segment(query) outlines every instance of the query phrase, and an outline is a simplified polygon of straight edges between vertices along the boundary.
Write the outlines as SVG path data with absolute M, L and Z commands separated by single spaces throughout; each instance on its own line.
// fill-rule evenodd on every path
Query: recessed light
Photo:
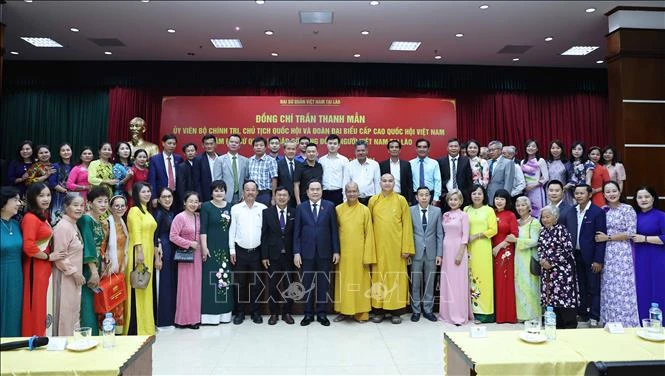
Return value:
M 399 51 L 416 51 L 419 47 L 421 44 L 421 42 L 398 41 L 397 41 L 393 41 L 390 46 L 388 50 Z
M 461 33 L 458 33 L 454 35 L 458 38 L 464 37 L 463 36 L 465 35 Z
M 70 31 L 74 32 L 78 32 L 81 31 L 77 28 L 72 27 L 71 29 L 70 27 Z
M 107 55 L 112 55 L 112 52 L 110 51 L 105 51 L 104 54 Z
M 360 32 L 362 33 L 360 34 L 365 35 L 369 35 L 370 33 L 368 30 L 364 30 Z
M 167 32 L 170 33 L 174 33 L 177 31 L 174 29 L 168 29 Z
M 19 52 L 15 51 L 11 51 L 10 54 L 15 55 L 19 55 Z
M 599 48 L 598 46 L 574 46 L 560 54 L 563 55 L 582 56 L 590 53 Z
M 37 37 L 21 37 L 23 40 L 31 44 L 36 47 L 63 47 L 62 45 L 55 41 L 49 38 Z
M 521 59 L 517 58 L 513 58 L 512 61 L 518 61 Z
M 601 64 L 605 62 L 602 60 L 598 60 L 597 59 L 596 64 Z
M 142 3 L 148 3 L 151 1 L 149 0 L 141 0 Z
M 271 55 L 271 56 L 276 57 L 280 55 L 276 52 L 272 52 Z
M 27 3 L 31 3 L 34 1 L 32 0 L 23 0 Z
M 235 28 L 236 31 L 239 31 L 240 29 L 239 25 L 238 27 L 237 25 Z
M 371 1 L 368 3 L 372 6 L 376 6 L 380 4 L 380 2 L 378 1 Z
M 437 55 L 433 57 L 435 58 L 434 59 L 438 60 L 442 59 L 442 56 L 441 55 Z
M 587 13 L 592 13 L 596 11 L 596 8 L 590 7 L 592 8 L 588 8 L 584 11 Z
M 484 4 L 479 7 L 479 8 L 483 10 L 488 9 L 489 7 L 489 5 Z
M 257 0 L 254 2 L 258 5 L 262 5 L 266 2 L 263 0 Z
M 553 39 L 553 37 L 546 37 L 544 40 L 547 42 L 552 41 Z
M 274 33 L 274 31 L 270 30 L 266 30 L 264 31 L 265 35 L 272 36 Z
M 243 48 L 241 41 L 238 39 L 211 39 L 211 42 L 215 48 Z
M 352 56 L 355 58 L 359 58 L 360 56 L 361 55 L 357 53 Z

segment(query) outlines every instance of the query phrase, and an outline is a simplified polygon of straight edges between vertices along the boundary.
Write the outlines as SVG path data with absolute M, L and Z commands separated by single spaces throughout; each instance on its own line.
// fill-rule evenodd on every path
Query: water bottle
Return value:
M 548 306 L 544 315 L 545 327 L 545 334 L 548 340 L 552 340 L 556 339 L 556 315 L 551 306 Z
M 649 310 L 649 319 L 654 320 L 658 320 L 662 323 L 663 322 L 662 317 L 662 312 L 660 308 L 658 303 L 651 303 L 651 307 Z
M 109 312 L 105 314 L 105 317 L 102 323 L 103 335 L 103 348 L 108 349 L 115 347 L 115 328 L 116 324 L 114 319 L 112 313 Z

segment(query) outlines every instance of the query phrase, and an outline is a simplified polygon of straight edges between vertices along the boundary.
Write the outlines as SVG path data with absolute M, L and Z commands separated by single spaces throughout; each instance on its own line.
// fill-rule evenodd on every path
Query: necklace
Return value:
M 9 235 L 13 235 L 13 231 L 11 222 L 7 221 L 6 222 L 3 218 L 0 222 L 2 223 L 3 227 L 5 227 L 7 230 Z M 9 225 L 6 224 L 8 223 Z

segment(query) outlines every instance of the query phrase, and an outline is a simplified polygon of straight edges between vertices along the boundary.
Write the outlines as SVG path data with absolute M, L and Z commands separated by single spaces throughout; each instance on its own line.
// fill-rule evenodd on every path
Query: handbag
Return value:
M 120 273 L 116 274 L 109 274 L 108 278 L 102 277 L 98 287 L 99 291 L 96 291 L 94 298 L 94 309 L 96 313 L 105 313 L 111 311 L 126 300 L 127 296 L 127 292 L 124 274 Z
M 174 256 L 174 261 L 180 263 L 194 263 L 194 248 L 190 248 L 186 249 L 182 248 L 176 248 Z M 196 219 L 196 213 L 195 215 L 195 237 L 198 232 L 197 224 Z
M 148 270 L 144 263 L 138 264 L 130 274 L 130 282 L 132 288 L 143 289 L 147 287 L 150 280 L 151 274 Z M 139 266 L 143 266 L 142 270 L 139 270 Z

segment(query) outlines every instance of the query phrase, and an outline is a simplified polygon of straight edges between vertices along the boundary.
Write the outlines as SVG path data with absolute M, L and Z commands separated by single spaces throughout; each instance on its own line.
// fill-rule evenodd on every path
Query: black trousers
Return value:
M 272 197 L 272 191 L 270 190 L 260 190 L 256 198 L 256 201 L 261 203 L 269 207 L 271 206 L 270 204 Z
M 343 203 L 343 194 L 342 189 L 338 189 L 336 190 L 324 190 L 322 196 L 323 199 L 333 202 L 335 206 L 339 205 L 339 204 Z
M 270 314 L 275 315 L 292 313 L 293 301 L 291 292 L 293 291 L 292 283 L 296 282 L 296 277 L 295 268 L 293 262 L 293 258 L 287 257 L 284 253 L 278 258 L 269 260 L 270 264 L 268 270 L 270 275 L 269 280 L 269 287 L 270 299 L 269 304 Z
M 260 249 L 248 250 L 239 246 L 236 243 L 236 264 L 234 270 L 234 279 L 237 284 L 236 311 L 238 315 L 245 315 L 247 305 L 249 305 L 251 314 L 259 313 L 259 306 L 258 302 L 259 294 L 263 288 L 263 284 L 260 280 L 261 264 Z
M 577 321 L 576 317 L 577 313 L 577 308 L 567 308 L 555 307 L 554 311 L 556 315 L 556 325 L 557 329 L 577 329 Z
M 600 320 L 600 273 L 593 273 L 591 269 L 591 264 L 587 264 L 584 260 L 579 250 L 575 250 L 574 253 L 576 265 L 576 271 L 578 282 L 580 298 L 580 304 L 578 310 L 578 314 L 584 318 L 588 318 L 596 320 Z
M 320 258 L 316 257 L 312 259 L 302 259 L 302 279 L 305 291 L 305 303 L 304 312 L 305 316 L 312 316 L 315 311 L 318 317 L 325 316 L 328 301 L 327 296 L 328 296 L 331 264 L 330 258 Z M 316 284 L 315 288 L 312 286 Z

